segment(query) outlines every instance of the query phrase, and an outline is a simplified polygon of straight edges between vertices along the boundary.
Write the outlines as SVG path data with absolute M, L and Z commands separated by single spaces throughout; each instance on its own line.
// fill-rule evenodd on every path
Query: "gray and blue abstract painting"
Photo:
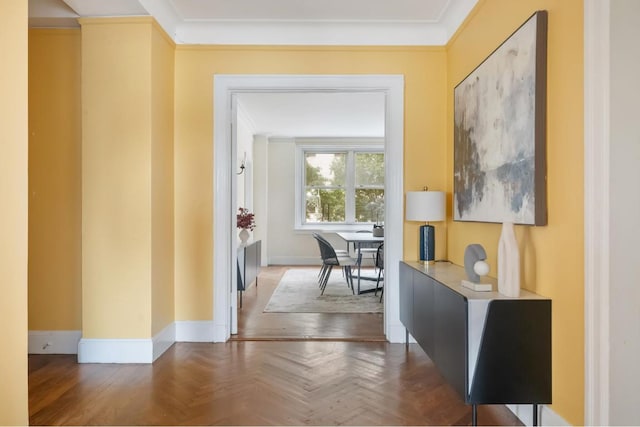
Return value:
M 535 104 L 536 82 L 536 19 L 530 19 L 454 89 L 454 219 L 463 221 L 502 222 L 508 221 L 519 224 L 535 224 Z

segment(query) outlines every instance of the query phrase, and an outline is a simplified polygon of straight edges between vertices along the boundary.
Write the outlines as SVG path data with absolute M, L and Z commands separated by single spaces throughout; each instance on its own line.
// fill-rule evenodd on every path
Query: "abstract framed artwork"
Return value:
M 547 11 L 537 11 L 460 83 L 454 89 L 454 221 L 508 222 L 530 225 L 547 225 L 546 188 L 546 67 L 547 45 Z

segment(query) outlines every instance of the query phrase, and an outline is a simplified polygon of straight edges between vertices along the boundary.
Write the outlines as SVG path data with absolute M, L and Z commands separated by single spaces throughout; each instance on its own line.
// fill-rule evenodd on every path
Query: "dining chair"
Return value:
M 331 243 L 323 236 L 317 233 L 312 233 L 314 238 L 318 241 L 318 243 L 322 242 L 332 248 L 335 253 L 337 257 L 349 257 L 349 253 L 347 250 L 343 250 L 335 249 Z M 323 261 L 323 263 L 319 274 L 320 280 L 320 287 L 322 283 L 322 278 L 326 272 L 328 267 Z M 323 259 L 323 254 L 322 247 L 320 247 L 321 259 Z M 345 276 L 344 269 L 343 270 L 343 277 Z
M 377 253 L 378 247 L 381 244 L 373 242 L 374 243 L 360 243 L 360 255 L 362 256 L 370 254 L 375 267 L 375 258 Z M 358 230 L 357 233 L 367 233 L 372 234 L 372 230 Z M 357 243 L 353 242 L 355 252 L 357 249 L 356 244 Z
M 330 276 L 334 266 L 338 266 L 342 268 L 347 284 L 351 289 L 353 294 L 355 294 L 353 283 L 352 267 L 357 265 L 357 261 L 348 255 L 338 256 L 332 245 L 325 239 L 321 236 L 313 234 L 319 246 L 320 251 L 323 264 L 321 271 L 319 282 L 320 283 L 321 295 L 323 295 L 327 285 Z
M 376 254 L 375 261 L 375 265 L 378 271 L 378 273 L 374 295 L 378 295 L 377 294 L 379 288 L 380 280 L 384 281 L 383 275 L 384 267 L 384 242 L 378 248 Z M 381 292 L 380 298 L 380 302 L 382 302 L 383 294 L 384 290 L 384 286 L 380 288 Z
M 325 238 L 321 235 L 313 231 L 312 235 L 316 241 L 321 240 L 325 241 L 331 245 L 326 238 Z M 334 249 L 334 252 L 335 250 L 337 256 L 347 256 L 349 255 L 347 250 Z M 320 282 L 320 279 L 326 271 L 327 267 L 323 262 L 319 272 L 318 276 Z
M 321 282 L 321 278 L 324 274 L 325 271 L 327 267 L 324 263 L 325 262 L 322 262 L 321 267 L 318 274 L 319 285 Z M 312 233 L 312 236 L 317 242 L 319 246 L 319 239 L 321 239 L 321 236 L 317 233 L 313 232 L 315 233 Z M 322 260 L 322 252 L 320 251 L 321 258 Z

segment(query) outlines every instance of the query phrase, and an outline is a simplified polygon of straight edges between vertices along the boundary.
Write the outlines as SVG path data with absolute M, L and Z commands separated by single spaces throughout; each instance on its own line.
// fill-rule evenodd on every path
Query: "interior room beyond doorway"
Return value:
M 283 275 L 288 269 L 305 269 L 310 267 L 292 266 L 271 266 L 262 268 L 258 280 L 258 287 L 254 284 L 250 286 L 244 294 L 242 307 L 238 309 L 238 334 L 233 336 L 232 340 L 320 340 L 343 341 L 385 341 L 382 313 L 265 313 L 264 309 Z

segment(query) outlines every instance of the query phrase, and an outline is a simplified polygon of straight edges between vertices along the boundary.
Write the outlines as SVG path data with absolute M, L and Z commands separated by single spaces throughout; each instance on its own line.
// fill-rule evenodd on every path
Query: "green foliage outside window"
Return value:
M 305 152 L 305 222 L 310 223 L 345 223 L 350 215 L 358 223 L 381 223 L 384 218 L 384 154 L 377 152 L 353 152 L 351 167 L 355 169 L 352 173 L 356 181 L 347 189 L 348 153 L 323 153 Z M 346 211 L 347 203 L 347 197 L 353 197 L 355 211 L 349 215 Z

